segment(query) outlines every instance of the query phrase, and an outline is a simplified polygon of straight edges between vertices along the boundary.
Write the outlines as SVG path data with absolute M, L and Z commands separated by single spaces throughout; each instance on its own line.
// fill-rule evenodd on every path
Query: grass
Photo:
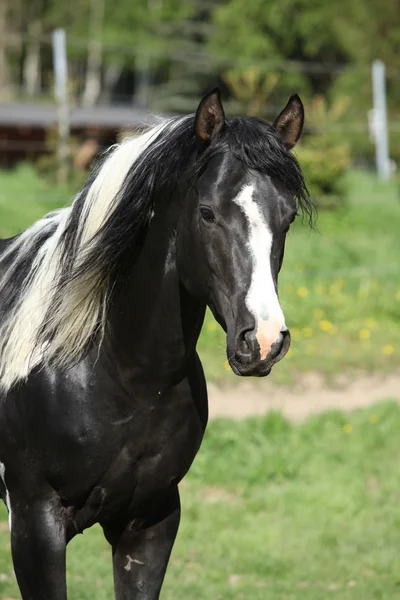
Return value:
M 288 424 L 279 414 L 237 422 L 222 420 L 211 422 L 202 449 L 181 488 L 183 511 L 182 523 L 170 564 L 162 596 L 163 600 L 303 600 L 321 600 L 331 596 L 346 600 L 396 600 L 400 592 L 400 462 L 398 458 L 398 434 L 400 427 L 400 406 L 394 402 L 385 402 L 370 408 L 345 415 L 335 411 L 314 417 L 299 425 Z M 289 382 L 300 372 L 317 369 L 328 377 L 339 371 L 360 370 L 389 371 L 398 367 L 400 355 L 400 269 L 398 262 L 398 230 L 400 207 L 395 184 L 382 185 L 366 173 L 354 172 L 349 175 L 350 203 L 334 212 L 321 212 L 318 233 L 312 233 L 298 223 L 290 234 L 280 283 L 281 301 L 294 337 L 291 354 L 276 368 L 273 377 L 276 382 Z M 72 193 L 39 180 L 32 170 L 24 166 L 14 173 L 0 173 L 0 235 L 5 237 L 19 231 L 51 209 L 68 203 Z M 104 600 L 113 597 L 110 552 L 97 526 L 71 542 L 68 557 L 69 593 L 70 600 Z M 208 377 L 228 381 L 234 378 L 225 367 L 225 337 L 208 314 L 199 346 Z M 0 508 L 0 600 L 20 598 L 12 570 L 5 508 Z
M 14 171 L 0 171 L 0 237 L 4 238 L 14 235 L 27 227 L 46 213 L 70 203 L 73 196 L 72 191 L 65 187 L 58 186 L 38 177 L 33 168 L 28 165 L 22 165 Z
M 210 424 L 203 447 L 182 487 L 183 519 L 168 571 L 162 598 L 166 600 L 248 600 L 321 600 L 332 596 L 344 600 L 397 600 L 400 589 L 400 470 L 398 433 L 400 429 L 400 405 L 388 401 L 348 415 L 332 412 L 310 418 L 300 425 L 289 424 L 279 414 L 271 413 L 266 417 L 237 422 L 218 420 Z M 98 528 L 93 528 L 71 542 L 68 555 L 69 595 L 70 600 L 104 600 L 112 597 L 112 580 L 109 551 Z M 10 563 L 5 510 L 0 525 L 0 595 L 1 600 L 19 598 Z
M 400 359 L 400 284 L 399 241 L 400 204 L 396 183 L 382 184 L 368 173 L 353 171 L 348 176 L 349 200 L 346 205 L 334 211 L 321 211 L 318 223 L 319 232 L 312 232 L 300 222 L 296 223 L 288 237 L 285 258 L 280 279 L 280 298 L 293 339 L 292 347 L 286 359 L 275 368 L 271 376 L 276 383 L 291 383 L 298 374 L 313 369 L 325 374 L 328 379 L 338 372 L 359 370 L 387 372 L 397 367 Z M 23 229 L 47 211 L 57 206 L 69 204 L 72 192 L 39 179 L 31 168 L 23 166 L 13 173 L 0 172 L 0 235 L 4 237 Z M 225 358 L 225 335 L 208 312 L 199 345 L 199 349 L 208 378 L 223 381 L 235 381 Z

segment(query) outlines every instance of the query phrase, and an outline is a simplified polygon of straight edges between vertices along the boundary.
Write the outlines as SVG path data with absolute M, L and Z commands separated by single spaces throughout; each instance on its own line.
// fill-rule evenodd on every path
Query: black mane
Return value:
M 117 290 L 141 250 L 156 198 L 168 199 L 179 185 L 188 191 L 192 188 L 212 157 L 217 154 L 230 152 L 248 168 L 256 170 L 278 180 L 295 199 L 299 210 L 313 226 L 314 208 L 309 196 L 299 165 L 294 155 L 289 152 L 280 139 L 272 125 L 253 117 L 237 117 L 227 121 L 221 134 L 204 150 L 200 149 L 194 133 L 194 115 L 170 119 L 133 163 L 116 197 L 110 200 L 116 207 L 95 236 L 95 243 L 90 245 L 83 257 L 76 261 L 77 235 L 76 225 L 80 220 L 86 196 L 92 182 L 101 168 L 101 164 L 86 184 L 73 206 L 63 243 L 62 273 L 55 301 L 62 298 L 64 286 L 68 286 L 73 281 L 89 274 L 98 291 L 92 289 L 90 293 L 100 296 L 107 305 L 111 296 L 105 297 L 102 290 Z
M 206 166 L 211 157 L 220 153 L 230 152 L 248 168 L 256 170 L 278 180 L 296 200 L 299 211 L 306 217 L 312 227 L 315 212 L 298 162 L 294 155 L 288 151 L 278 136 L 273 126 L 255 117 L 237 117 L 227 121 L 222 133 L 207 149 L 199 153 L 196 161 L 190 166 L 194 152 L 198 151 L 194 131 L 194 114 L 189 116 L 173 118 L 133 164 L 125 180 L 116 200 L 117 207 L 104 226 L 98 233 L 97 255 L 87 255 L 85 263 L 91 267 L 96 264 L 103 270 L 106 263 L 111 268 L 120 265 L 120 259 L 132 259 L 137 241 L 150 218 L 158 190 L 167 190 L 171 193 L 182 179 L 186 177 L 189 185 L 194 183 Z M 69 263 L 73 244 L 68 244 Z M 79 268 L 85 271 L 85 264 Z
M 51 265 L 50 252 L 44 247 L 49 239 L 55 244 L 52 254 L 57 257 L 57 267 L 52 288 L 47 292 L 52 297 L 36 336 L 35 349 L 56 339 L 58 334 L 74 316 L 75 302 L 85 303 L 92 322 L 84 349 L 89 349 L 98 336 L 103 336 L 110 303 L 135 263 L 143 245 L 153 209 L 157 210 L 156 203 L 168 202 L 178 188 L 182 203 L 214 155 L 230 153 L 247 168 L 265 174 L 281 183 L 295 199 L 300 212 L 308 216 L 312 225 L 314 210 L 297 160 L 287 149 L 272 126 L 257 118 L 235 118 L 226 122 L 221 132 L 205 149 L 200 147 L 194 131 L 195 115 L 170 119 L 150 130 L 151 137 L 142 139 L 143 144 L 140 151 L 131 139 L 127 144 L 106 155 L 104 163 L 97 167 L 70 208 L 45 218 L 39 227 L 33 227 L 10 244 L 10 252 L 3 257 L 8 266 L 0 291 L 3 297 L 3 313 L 10 316 L 4 327 L 13 327 L 19 308 L 33 291 L 37 273 L 42 274 L 42 263 Z M 91 238 L 82 243 L 82 235 L 91 212 L 86 209 L 96 203 L 96 196 L 90 197 L 92 186 L 103 172 L 111 177 L 118 168 L 118 160 L 112 164 L 112 171 L 108 172 L 110 155 L 118 158 L 120 150 L 126 163 L 121 162 L 121 173 L 128 173 L 110 197 L 101 198 L 109 209 L 107 216 Z M 61 357 L 59 364 L 70 359 L 61 346 L 57 350 Z M 79 358 L 78 352 L 70 348 L 71 361 Z M 66 298 L 71 299 L 67 310 L 62 309 Z M 51 360 L 59 360 L 54 350 Z

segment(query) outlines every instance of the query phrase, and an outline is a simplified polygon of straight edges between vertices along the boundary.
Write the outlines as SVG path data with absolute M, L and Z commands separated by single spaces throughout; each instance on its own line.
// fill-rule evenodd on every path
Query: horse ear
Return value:
M 302 132 L 304 120 L 304 108 L 300 98 L 296 93 L 290 97 L 290 99 L 285 107 L 276 119 L 273 124 L 278 134 L 287 148 L 292 149 L 300 137 Z
M 203 97 L 197 109 L 195 119 L 195 131 L 197 139 L 203 144 L 208 144 L 218 135 L 223 128 L 225 123 L 225 116 L 223 107 L 221 101 L 221 96 L 219 88 L 214 88 Z

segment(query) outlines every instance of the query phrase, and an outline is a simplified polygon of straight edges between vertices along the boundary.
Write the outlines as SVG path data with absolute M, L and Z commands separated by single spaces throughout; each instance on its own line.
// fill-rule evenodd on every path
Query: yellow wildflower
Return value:
M 333 325 L 329 320 L 325 319 L 320 321 L 320 328 L 322 331 L 329 332 L 332 330 L 333 326 Z
M 375 415 L 371 415 L 369 418 L 369 422 L 373 424 L 377 423 L 378 419 L 379 418 Z
M 388 356 L 393 354 L 395 349 L 394 348 L 392 345 L 388 344 L 384 346 L 383 345 L 382 350 L 383 354 Z
M 351 433 L 351 432 L 353 428 L 351 424 L 345 424 L 343 427 L 343 431 L 346 433 Z
M 230 366 L 228 360 L 225 360 L 224 365 L 224 370 L 229 371 L 231 367 Z
M 370 338 L 370 331 L 366 329 L 363 329 L 359 331 L 359 336 L 360 340 L 366 340 Z
M 307 296 L 308 294 L 308 289 L 304 286 L 302 286 L 297 289 L 297 295 L 302 298 Z

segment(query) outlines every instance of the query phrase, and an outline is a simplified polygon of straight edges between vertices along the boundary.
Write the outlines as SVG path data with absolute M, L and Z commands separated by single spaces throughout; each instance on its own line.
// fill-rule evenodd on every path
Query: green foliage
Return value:
M 214 29 L 209 43 L 212 50 L 219 56 L 236 57 L 236 63 L 240 65 L 252 63 L 270 64 L 271 69 L 277 68 L 269 63 L 279 60 L 288 60 L 310 62 L 315 61 L 327 67 L 320 71 L 304 70 L 303 80 L 310 82 L 314 90 L 328 92 L 342 74 L 329 69 L 331 63 L 349 66 L 341 87 L 343 92 L 355 91 L 354 104 L 358 110 L 367 109 L 370 98 L 369 74 L 371 61 L 380 57 L 388 68 L 389 82 L 393 82 L 390 91 L 391 102 L 398 105 L 399 93 L 396 85 L 400 34 L 398 24 L 398 0 L 389 0 L 381 5 L 374 0 L 340 0 L 330 3 L 323 0 L 276 0 L 266 3 L 262 0 L 247 2 L 243 0 L 229 0 L 218 5 L 213 14 Z M 354 81 L 360 83 L 362 78 L 363 86 L 355 86 Z
M 58 131 L 56 127 L 48 128 L 45 141 L 47 153 L 40 156 L 35 163 L 35 168 L 40 178 L 52 185 L 57 185 L 57 179 L 58 160 L 57 151 L 57 147 Z M 84 184 L 88 176 L 87 171 L 75 169 L 73 165 L 73 158 L 79 147 L 79 142 L 75 137 L 70 136 L 69 141 L 70 163 L 70 167 L 68 175 L 68 187 L 72 189 L 78 189 Z M 26 164 L 24 168 L 28 168 Z
M 297 150 L 297 154 L 311 195 L 318 206 L 329 207 L 336 207 L 345 201 L 347 194 L 345 182 L 345 176 L 351 163 L 350 146 L 346 138 L 340 133 L 335 132 L 335 128 L 346 113 L 350 102 L 349 98 L 344 96 L 339 98 L 334 102 L 329 103 L 324 96 L 318 95 L 306 104 L 305 112 L 306 116 L 306 129 L 312 134 L 304 136 Z
M 398 66 L 399 28 L 397 24 L 397 0 L 386 0 L 381 6 L 374 0 L 340 0 L 330 3 L 323 0 L 253 0 L 249 2 L 245 0 L 145 0 L 113 2 L 109 0 L 46 1 L 36 0 L 4 0 L 7 9 L 0 30 L 17 34 L 16 41 L 5 45 L 7 64 L 0 74 L 3 95 L 19 87 L 27 67 L 36 64 L 31 50 L 36 42 L 41 44 L 38 82 L 42 82 L 41 94 L 52 95 L 51 47 L 47 40 L 52 28 L 63 26 L 67 30 L 71 98 L 80 103 L 87 81 L 89 48 L 98 47 L 96 78 L 103 86 L 101 100 L 106 101 L 116 93 L 131 99 L 133 92 L 151 111 L 174 112 L 194 111 L 196 100 L 207 90 L 220 82 L 234 113 L 237 108 L 273 120 L 289 94 L 297 91 L 303 99 L 320 93 L 333 100 L 347 96 L 352 100 L 339 124 L 344 138 L 349 138 L 352 157 L 370 161 L 373 156 L 373 146 L 368 138 L 367 113 L 372 104 L 370 64 L 374 58 L 382 58 L 387 68 L 389 118 L 399 120 Z M 399 137 L 394 130 L 391 134 L 392 157 L 400 159 Z M 269 77 L 278 78 L 272 89 L 264 90 Z
M 241 114 L 249 116 L 258 116 L 268 121 L 273 122 L 286 103 L 288 98 L 298 86 L 304 91 L 304 81 L 300 74 L 288 74 L 278 68 L 274 71 L 259 64 L 245 66 L 236 66 L 223 72 L 222 78 L 229 91 L 230 95 L 224 103 L 225 109 L 231 114 Z
M 219 420 L 210 423 L 200 452 L 191 470 L 181 486 L 182 520 L 176 543 L 173 550 L 161 598 L 165 600 L 211 599 L 244 600 L 319 600 L 333 596 L 345 600 L 397 600 L 398 593 L 400 521 L 398 507 L 398 484 L 400 473 L 398 454 L 398 433 L 400 426 L 400 406 L 395 402 L 386 401 L 364 410 L 346 414 L 335 411 L 312 417 L 297 426 L 289 423 L 278 413 L 239 422 Z M 68 583 L 70 600 L 109 600 L 112 596 L 111 550 L 104 540 L 100 527 L 96 526 L 74 539 L 68 548 Z M 6 512 L 2 506 L 0 513 L 0 599 L 19 598 L 11 563 Z
M 90 21 L 94 11 L 99 11 L 103 14 L 102 23 L 102 42 L 117 45 L 116 52 L 112 54 L 112 60 L 125 61 L 130 52 L 120 52 L 122 46 L 126 45 L 128 50 L 135 52 L 141 47 L 147 49 L 156 49 L 161 40 L 167 42 L 167 38 L 157 35 L 160 26 L 182 21 L 190 16 L 193 10 L 189 3 L 179 0 L 137 0 L 133 2 L 126 0 L 121 0 L 117 3 L 106 0 L 78 0 L 74 3 L 50 1 L 44 14 L 45 22 L 51 27 L 59 26 L 61 21 L 67 31 L 67 35 L 85 40 L 90 32 Z
M 340 144 L 329 145 L 329 136 L 320 135 L 316 136 L 311 136 L 297 149 L 296 154 L 301 166 L 309 191 L 317 206 L 337 207 L 340 204 L 345 201 L 347 195 L 346 182 L 345 176 L 350 165 L 350 154 L 348 145 L 345 141 Z
M 246 69 L 232 69 L 223 74 L 223 78 L 234 98 L 237 100 L 240 107 L 239 112 L 249 116 L 266 116 L 268 108 L 268 100 L 273 89 L 279 81 L 279 75 L 273 72 L 264 73 L 259 67 L 251 66 Z

